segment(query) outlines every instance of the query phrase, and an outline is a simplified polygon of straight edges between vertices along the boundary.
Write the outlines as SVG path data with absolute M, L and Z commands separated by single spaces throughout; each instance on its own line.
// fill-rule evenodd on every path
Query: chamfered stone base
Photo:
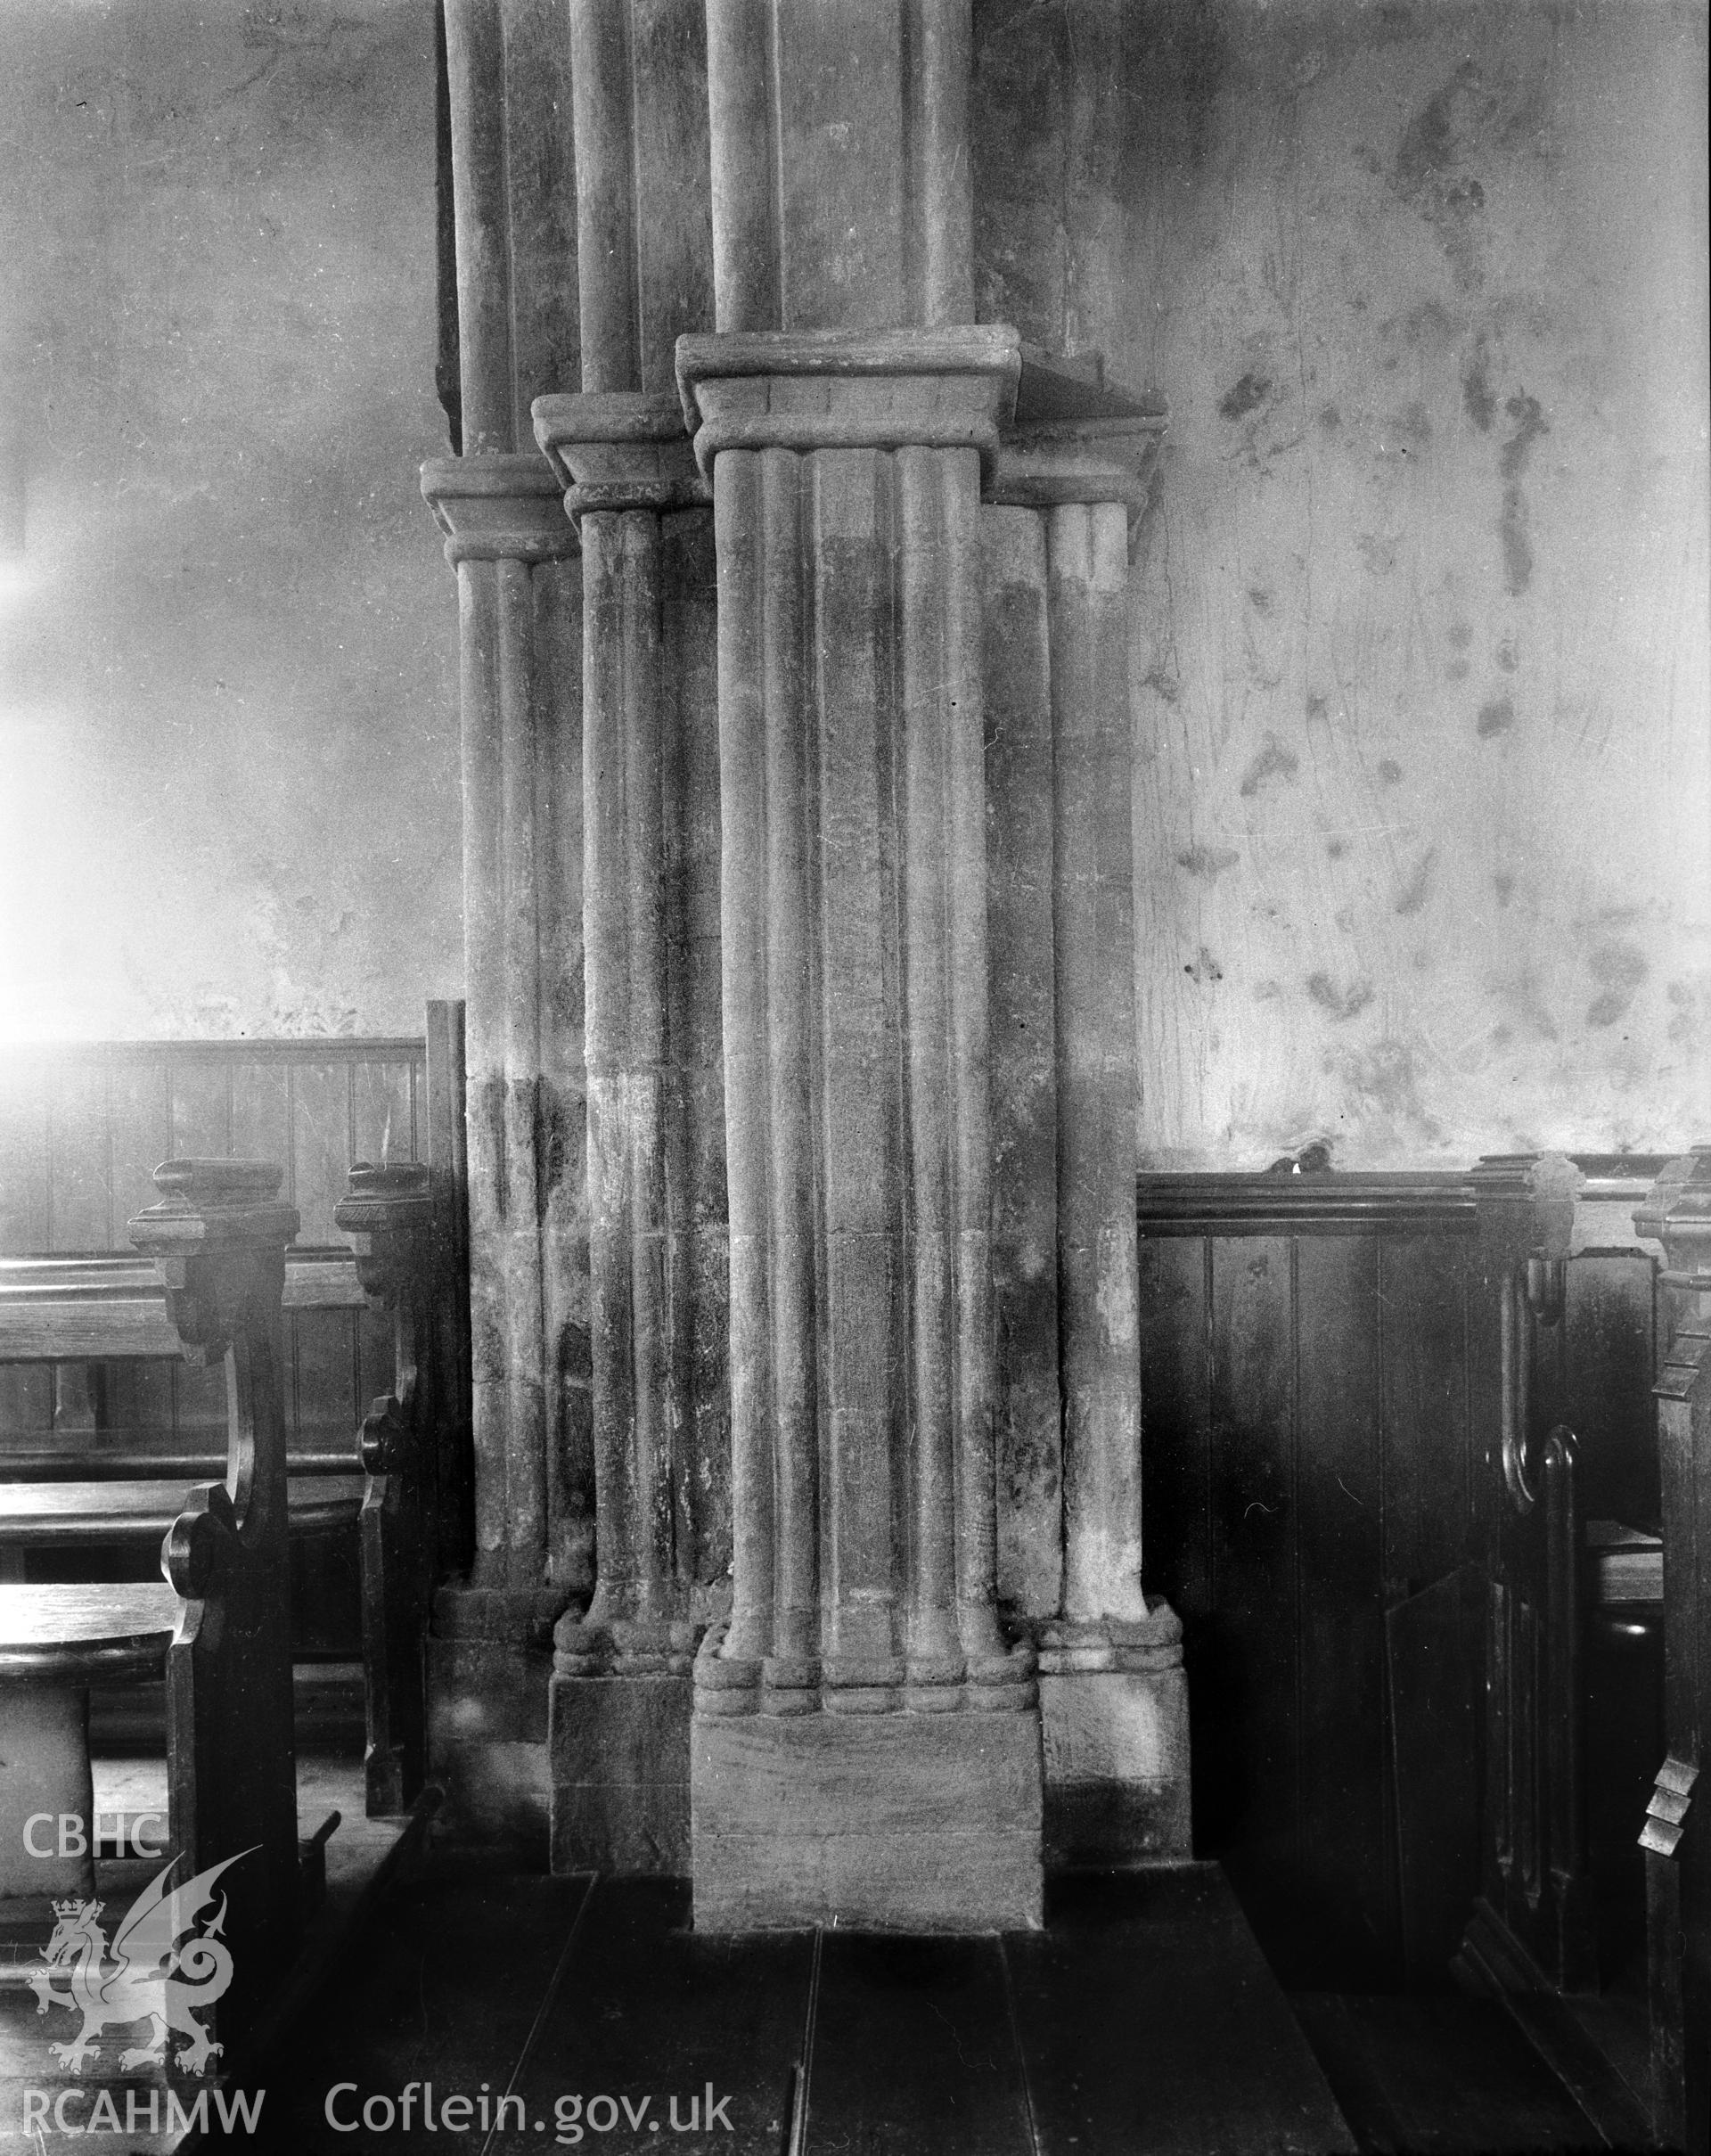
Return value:
M 1039 1929 L 1043 1922 L 1041 1721 L 1034 1709 L 1012 1712 L 696 1716 L 690 1732 L 694 1926 L 700 1931 L 724 1931 L 816 1926 L 897 1932 L 969 1932 Z
M 552 1783 L 552 1866 L 558 1873 L 594 1868 L 608 1874 L 686 1876 L 691 1860 L 690 1739 L 692 1682 L 688 1674 L 577 1676 L 556 1674 L 552 1680 L 549 1713 Z
M 1095 1670 L 1040 1675 L 1039 1683 L 1044 1766 L 1044 1853 L 1052 1867 L 1115 1867 L 1186 1861 L 1191 1855 L 1189 1724 L 1185 1671 L 1178 1666 L 1151 1670 Z

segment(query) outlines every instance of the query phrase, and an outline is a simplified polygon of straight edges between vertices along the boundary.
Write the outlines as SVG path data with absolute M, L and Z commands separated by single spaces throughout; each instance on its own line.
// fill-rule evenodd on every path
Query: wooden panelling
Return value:
M 421 1041 L 387 1038 L 78 1045 L 0 1053 L 0 1256 L 128 1249 L 127 1220 L 155 1199 L 152 1169 L 173 1155 L 238 1153 L 278 1162 L 303 1217 L 298 1248 L 344 1244 L 332 1217 L 354 1158 L 419 1159 L 426 1136 L 424 1045 Z M 326 1313 L 305 1322 L 287 1314 L 292 1435 L 345 1434 L 392 1379 L 390 1327 L 364 1313 Z M 225 1417 L 222 1373 L 162 1361 L 110 1363 L 100 1375 L 105 1427 L 154 1434 L 175 1447 L 217 1438 Z M 53 1430 L 53 1384 L 46 1365 L 0 1366 L 0 1442 L 41 1440 Z
M 286 1196 L 290 1201 L 292 1183 L 291 1102 L 291 1065 L 282 1061 L 264 1063 L 238 1063 L 232 1070 L 231 1151 L 238 1156 L 275 1161 L 287 1169 Z
M 292 1156 L 294 1169 L 293 1200 L 302 1217 L 299 1241 L 307 1245 L 328 1244 L 339 1239 L 332 1211 L 342 1195 L 349 1162 L 355 1157 L 352 1069 L 348 1062 L 331 1061 L 299 1063 L 292 1070 Z
M 286 1191 L 306 1216 L 299 1246 L 341 1242 L 330 1217 L 353 1158 L 418 1159 L 425 1049 L 421 1040 L 386 1038 L 86 1044 L 0 1052 L 0 1255 L 129 1247 L 125 1222 L 153 1198 L 151 1170 L 174 1154 L 241 1154 L 278 1161 L 286 1170 Z
M 294 1324 L 293 1436 L 299 1444 L 346 1434 L 360 1418 L 364 1403 L 360 1393 L 355 1314 L 340 1311 L 300 1312 Z
M 103 1068 L 82 1065 L 65 1070 L 48 1101 L 51 1209 L 49 1246 L 53 1250 L 76 1251 L 110 1247 L 111 1233 L 111 1162 L 107 1074 Z
M 0 1256 L 46 1250 L 49 1230 L 48 1132 L 45 1087 L 38 1058 L 15 1055 L 0 1061 Z M 0 1366 L 0 1431 L 14 1429 L 41 1431 L 51 1428 L 53 1407 L 51 1372 L 45 1366 Z
M 20 1254 L 47 1250 L 50 1229 L 48 1116 L 48 1075 L 41 1057 L 15 1055 L 0 1060 L 0 1254 Z
M 1381 1301 L 1375 1323 L 1380 1357 L 1384 1431 L 1381 1559 L 1386 1605 L 1397 1603 L 1443 1578 L 1475 1552 L 1475 1477 L 1469 1431 L 1467 1331 L 1469 1245 L 1429 1235 L 1406 1234 L 1377 1240 Z
M 1204 1671 L 1199 1696 L 1216 1701 L 1215 1715 L 1201 1719 L 1219 1734 L 1208 1759 L 1210 1775 L 1195 1775 L 1195 1793 L 1209 1832 L 1230 1843 L 1232 1873 L 1238 1887 L 1283 1894 L 1292 1887 L 1298 1841 L 1297 1775 L 1298 1623 L 1295 1591 L 1295 1399 L 1289 1242 L 1261 1235 L 1251 1239 L 1214 1238 L 1212 1246 L 1211 1498 L 1212 1606 L 1206 1613 L 1216 1642 L 1216 1667 Z
M 1308 1940 L 1315 1956 L 1344 1954 L 1358 1946 L 1360 1973 L 1371 1975 L 1385 1957 L 1389 1920 L 1389 1815 L 1385 1800 L 1386 1693 L 1380 1558 L 1384 1516 L 1381 1285 L 1382 1242 L 1375 1236 L 1300 1239 L 1294 1246 L 1298 1399 L 1294 1451 L 1296 1619 L 1298 1631 L 1297 1705 L 1298 1858 L 1315 1929 Z M 1316 1867 L 1322 1852 L 1336 1854 L 1330 1877 Z
M 1400 1975 L 1403 1963 L 1393 1740 L 1393 1671 L 1387 1667 L 1386 1611 L 1478 1554 L 1467 1396 L 1466 1315 L 1474 1212 L 1458 1176 L 1148 1176 L 1140 1182 L 1143 1461 L 1148 1580 L 1183 1617 L 1190 1685 L 1197 1854 L 1224 1861 L 1275 1965 L 1294 1984 L 1384 1982 Z
M 297 1250 L 348 1247 L 332 1217 L 355 1159 L 422 1159 L 430 1135 L 424 1043 L 390 1038 L 90 1045 L 0 1054 L 0 1256 L 128 1250 L 127 1220 L 156 1199 L 151 1171 L 174 1154 L 240 1154 L 281 1164 L 286 1194 L 303 1216 Z M 0 1450 L 66 1439 L 68 1406 L 127 1442 L 168 1451 L 220 1448 L 225 1428 L 225 1373 L 162 1356 L 61 1366 L 56 1428 L 54 1368 L 47 1364 L 0 1365 Z M 460 1152 L 463 1111 L 461 1005 L 430 1005 L 439 1048 L 437 1343 L 446 1382 L 438 1469 L 446 1494 L 438 1528 L 446 1569 L 466 1562 L 470 1537 L 468 1357 Z M 394 1380 L 391 1321 L 364 1309 L 288 1309 L 285 1320 L 288 1439 L 306 1449 L 348 1447 L 366 1410 Z M 292 1547 L 295 1652 L 348 1658 L 359 1645 L 354 1534 L 307 1539 Z M 106 1576 L 127 1561 L 104 1549 L 88 1560 Z
M 1146 1575 L 1183 1618 L 1192 1727 L 1196 1853 L 1224 1861 L 1271 1956 L 1291 1983 L 1347 1986 L 1437 1972 L 1479 1884 L 1469 1820 L 1481 1772 L 1519 1771 L 1514 1761 L 1481 1763 L 1479 1594 L 1497 1473 L 1480 1458 L 1475 1409 L 1495 1428 L 1495 1286 L 1484 1276 L 1470 1185 L 1460 1176 L 1143 1176 L 1139 1192 Z M 1647 1525 L 1657 1520 L 1658 1484 L 1647 1391 L 1653 1346 L 1650 1268 L 1634 1252 L 1586 1248 L 1568 1264 L 1562 1319 L 1534 1333 L 1535 1426 L 1567 1422 L 1578 1436 L 1584 1514 Z M 1397 1760 L 1414 1762 L 1400 1789 Z
M 1653 1284 L 1650 1262 L 1641 1254 L 1605 1255 L 1588 1252 L 1567 1268 L 1564 1317 L 1554 1341 L 1561 1413 L 1578 1439 L 1576 1472 L 1583 1517 L 1616 1519 L 1633 1526 L 1656 1527 L 1661 1516 L 1658 1455 L 1651 1436 L 1650 1387 L 1655 1359 Z
M 378 1058 L 353 1064 L 353 1158 L 374 1163 L 417 1159 L 414 1094 L 419 1066 L 394 1059 Z
M 1180 1611 L 1209 1609 L 1212 1600 L 1211 1504 L 1209 1250 L 1200 1239 L 1146 1239 L 1143 1235 L 1137 1249 L 1143 1385 L 1143 1527 L 1148 1587 Z
M 226 1426 L 225 1378 L 224 1365 L 217 1363 L 197 1366 L 176 1361 L 169 1365 L 173 1381 L 172 1434 L 175 1445 L 207 1449 L 216 1447 Z
M 176 1157 L 222 1156 L 232 1152 L 232 1064 L 227 1061 L 197 1056 L 168 1061 L 172 1146 Z
M 151 1180 L 153 1169 L 173 1153 L 169 1069 L 163 1056 L 131 1062 L 115 1058 L 109 1062 L 109 1149 L 111 1166 L 111 1207 L 106 1247 L 128 1248 L 125 1223 L 157 1199 Z M 281 1157 L 263 1152 L 262 1159 Z

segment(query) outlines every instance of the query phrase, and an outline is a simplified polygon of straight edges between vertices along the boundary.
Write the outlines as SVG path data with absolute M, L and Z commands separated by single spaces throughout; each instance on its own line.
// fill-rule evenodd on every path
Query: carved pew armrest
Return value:
M 187 1159 L 167 1162 L 154 1172 L 161 1200 L 127 1224 L 134 1246 L 153 1259 L 166 1291 L 168 1309 L 187 1361 L 198 1365 L 219 1358 L 247 1323 L 271 1312 L 276 1319 L 283 1297 L 284 1253 L 301 1225 L 297 1209 L 275 1198 L 282 1171 L 272 1164 L 252 1160 Z

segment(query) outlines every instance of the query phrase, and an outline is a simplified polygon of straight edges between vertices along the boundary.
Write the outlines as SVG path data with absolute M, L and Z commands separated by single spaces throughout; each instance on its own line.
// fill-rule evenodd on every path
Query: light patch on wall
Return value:
M 417 484 L 418 461 L 445 447 L 433 381 L 435 245 L 432 11 L 306 0 L 283 12 L 112 0 L 98 8 L 2 10 L 9 127 L 0 206 L 11 327 L 0 369 L 0 554 L 13 522 L 4 507 L 12 465 L 29 480 L 21 569 L 0 612 L 0 677 L 32 744 L 5 772 L 0 1025 L 14 1038 L 420 1030 L 426 996 L 458 992 L 462 971 L 454 600 Z M 349 917 L 341 932 L 291 901 L 308 890 Z

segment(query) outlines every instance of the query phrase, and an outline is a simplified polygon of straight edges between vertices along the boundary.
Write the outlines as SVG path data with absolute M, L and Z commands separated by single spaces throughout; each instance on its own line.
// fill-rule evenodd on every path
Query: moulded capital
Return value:
M 532 406 L 535 436 L 563 488 L 565 513 L 573 520 L 590 511 L 651 510 L 659 512 L 709 504 L 711 494 L 697 466 L 677 396 L 636 392 L 588 392 L 540 397 Z
M 694 434 L 696 460 L 709 477 L 716 454 L 725 449 L 976 448 L 989 472 L 1003 430 L 1014 414 L 1022 365 L 1021 340 L 1013 329 L 1003 324 L 861 332 L 836 331 L 761 332 L 682 337 L 677 344 L 677 374 L 685 424 Z
M 421 489 L 446 537 L 446 557 L 454 569 L 465 561 L 514 561 L 530 564 L 564 559 L 579 551 L 575 527 L 564 517 L 558 476 L 539 454 L 505 454 L 429 460 L 421 468 Z
M 999 445 L 987 492 L 989 500 L 1003 505 L 1044 509 L 1068 504 L 1122 504 L 1126 509 L 1131 545 L 1146 502 L 1167 423 L 1162 414 L 1113 419 L 1050 422 L 1019 427 Z

